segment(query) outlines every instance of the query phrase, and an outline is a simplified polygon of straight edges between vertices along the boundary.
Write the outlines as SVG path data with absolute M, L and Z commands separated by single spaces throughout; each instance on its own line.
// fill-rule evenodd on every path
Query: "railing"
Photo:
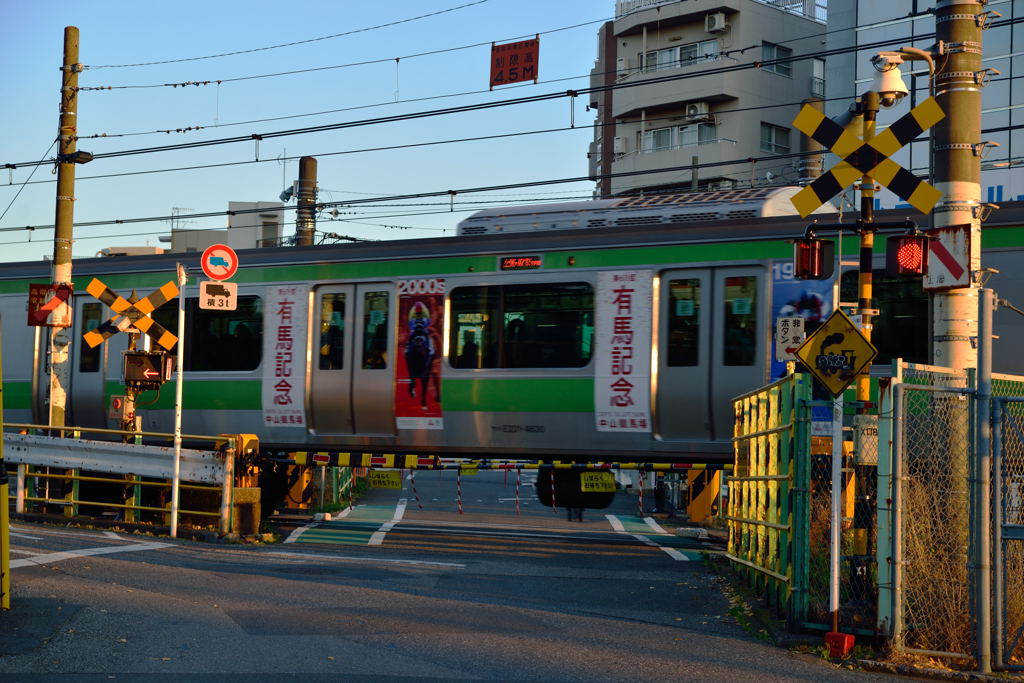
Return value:
M 786 12 L 822 22 L 827 20 L 827 0 L 754 0 L 761 3 Z M 618 19 L 632 13 L 661 6 L 683 2 L 687 0 L 617 0 L 615 16 Z

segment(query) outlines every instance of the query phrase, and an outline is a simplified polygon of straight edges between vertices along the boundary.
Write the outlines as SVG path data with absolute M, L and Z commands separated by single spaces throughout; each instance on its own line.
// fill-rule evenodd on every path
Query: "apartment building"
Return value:
M 825 0 L 793 2 L 749 0 L 618 0 L 615 20 L 604 24 L 598 34 L 598 54 L 590 86 L 604 88 L 591 94 L 590 106 L 598 112 L 588 155 L 591 175 L 627 174 L 599 180 L 596 195 L 606 197 L 652 192 L 740 188 L 797 183 L 800 163 L 796 158 L 762 159 L 800 151 L 801 140 L 791 124 L 804 99 L 825 96 L 825 59 L 812 57 L 825 49 Z

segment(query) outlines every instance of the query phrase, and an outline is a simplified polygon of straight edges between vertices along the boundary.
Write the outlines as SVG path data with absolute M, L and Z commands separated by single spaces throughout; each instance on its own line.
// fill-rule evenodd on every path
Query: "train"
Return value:
M 799 315 L 813 324 L 832 312 L 833 287 L 830 281 L 798 281 L 792 277 L 793 238 L 803 236 L 809 222 L 787 213 L 778 200 L 794 187 L 680 196 L 610 200 L 487 210 L 463 221 L 456 236 L 334 245 L 278 247 L 238 251 L 236 310 L 210 310 L 199 306 L 200 256 L 197 252 L 75 259 L 71 364 L 66 425 L 116 429 L 111 398 L 123 394 L 122 373 L 127 334 L 115 334 L 93 349 L 82 337 L 114 315 L 86 290 L 94 278 L 125 298 L 134 289 L 140 298 L 176 279 L 176 264 L 186 266 L 182 429 L 189 434 L 253 433 L 267 452 L 307 451 L 424 454 L 444 457 L 602 462 L 722 463 L 733 460 L 733 399 L 785 373 L 772 344 L 775 317 Z M 50 280 L 50 263 L 0 265 L 4 421 L 43 424 L 47 422 L 48 328 L 25 324 L 28 285 Z M 919 280 L 890 278 L 884 274 L 884 239 L 878 239 L 875 256 L 876 364 L 896 357 L 929 363 L 930 304 Z M 984 227 L 983 265 L 997 270 L 987 284 L 1020 305 L 1024 288 L 1019 267 L 1024 240 L 1024 203 L 1009 202 Z M 995 317 L 995 370 L 1024 374 L 1024 356 L 1017 351 L 1024 327 L 1017 314 L 1001 309 Z M 144 432 L 173 431 L 174 381 L 139 395 L 137 409 Z M 151 314 L 164 329 L 176 331 L 177 307 L 172 300 Z M 856 302 L 856 272 L 847 270 L 840 278 L 840 300 Z M 857 254 L 855 227 L 847 217 L 846 256 Z M 877 221 L 907 219 L 906 211 L 878 211 Z

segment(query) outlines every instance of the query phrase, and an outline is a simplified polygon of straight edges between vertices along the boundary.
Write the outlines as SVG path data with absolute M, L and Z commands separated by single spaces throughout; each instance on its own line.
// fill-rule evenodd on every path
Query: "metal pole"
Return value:
M 317 160 L 313 157 L 305 156 L 300 158 L 299 167 L 299 184 L 297 202 L 297 213 L 296 227 L 297 245 L 302 246 L 312 245 L 315 231 L 315 217 L 317 174 Z
M 830 608 L 832 619 L 832 632 L 839 632 L 840 586 L 840 531 L 842 520 L 841 512 L 842 492 L 843 397 L 841 393 L 833 402 L 832 454 L 831 469 L 831 523 L 830 546 Z
M 219 531 L 222 536 L 228 534 L 231 529 L 231 515 L 234 475 L 234 459 L 236 451 L 236 442 L 232 436 L 231 446 L 225 449 L 225 469 L 220 510 L 220 518 Z
M 982 69 L 982 30 L 976 19 L 984 3 L 974 0 L 937 0 L 935 10 L 936 39 L 943 45 L 943 53 L 936 79 L 936 99 L 947 116 L 934 126 L 935 186 L 944 196 L 935 210 L 935 228 L 969 224 L 971 250 L 967 272 L 974 273 L 981 269 L 981 161 L 978 145 L 981 141 L 981 119 L 982 87 L 978 75 Z M 965 287 L 933 294 L 933 328 L 932 347 L 934 364 L 961 370 L 976 366 L 977 358 L 972 343 L 977 334 L 978 285 L 973 282 Z
M 1004 402 L 997 398 L 994 402 L 992 431 L 993 469 L 993 482 L 994 494 L 992 504 L 991 522 L 994 529 L 994 584 L 993 601 L 996 606 L 993 623 L 996 636 L 994 656 L 996 667 L 1004 668 L 1004 621 L 1003 617 L 1005 601 L 1004 590 L 1002 527 L 1003 467 L 1002 424 L 1004 409 Z
M 976 630 L 978 672 L 991 673 L 991 627 L 992 623 L 991 604 L 991 520 L 990 511 L 991 481 L 991 423 L 990 404 L 992 397 L 992 322 L 995 299 L 993 289 L 980 289 L 977 389 L 976 393 L 977 409 L 977 489 L 974 501 L 974 511 L 976 539 L 974 545 L 977 555 L 976 562 L 977 572 L 975 584 L 976 592 L 974 603 L 977 609 Z
M 69 26 L 64 28 L 64 45 L 61 86 L 60 119 L 58 137 L 57 181 L 53 259 L 53 284 L 72 286 L 72 257 L 74 206 L 75 165 L 70 156 L 77 150 L 77 103 L 79 63 L 79 31 L 77 27 Z M 54 328 L 51 335 L 50 358 L 49 425 L 56 427 L 64 427 L 68 385 L 70 381 L 70 336 L 65 328 Z
M 186 269 L 180 262 L 177 266 L 177 276 L 179 292 L 178 305 L 176 364 L 177 365 L 175 403 L 174 444 L 174 455 L 172 489 L 170 537 L 176 538 L 177 534 L 180 494 L 180 470 L 181 436 L 183 393 L 183 381 L 185 318 L 185 288 L 188 280 Z
M 893 462 L 892 468 L 893 524 L 892 540 L 893 546 L 893 623 L 892 638 L 897 648 L 901 647 L 903 627 L 903 550 L 902 531 L 903 463 L 903 409 L 904 386 L 901 381 L 893 387 L 893 419 L 892 446 Z

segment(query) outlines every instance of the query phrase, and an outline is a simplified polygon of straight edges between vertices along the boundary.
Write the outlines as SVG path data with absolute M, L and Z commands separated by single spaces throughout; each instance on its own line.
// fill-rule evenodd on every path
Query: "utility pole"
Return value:
M 297 200 L 297 206 L 296 233 L 298 246 L 312 246 L 315 232 L 315 215 L 317 188 L 317 160 L 313 157 L 305 156 L 300 158 L 299 167 L 299 184 Z
M 973 274 L 981 269 L 981 107 L 984 76 L 982 65 L 982 19 L 983 0 L 937 0 L 935 12 L 936 36 L 943 55 L 936 78 L 936 99 L 947 116 L 936 124 L 934 141 L 935 185 L 944 195 L 935 209 L 934 228 L 957 225 L 969 225 L 971 250 L 968 271 Z M 933 295 L 933 363 L 959 370 L 977 367 L 977 353 L 973 342 L 978 336 L 979 285 L 973 281 L 969 287 L 938 292 Z
M 69 25 L 64 32 L 64 48 L 61 72 L 61 89 L 55 225 L 53 260 L 53 285 L 70 287 L 72 283 L 72 259 L 75 167 L 76 157 L 78 73 L 82 70 L 78 62 L 79 52 L 79 29 Z M 53 328 L 51 336 L 50 360 L 49 425 L 62 428 L 65 424 L 65 413 L 70 374 L 70 336 L 66 328 Z

